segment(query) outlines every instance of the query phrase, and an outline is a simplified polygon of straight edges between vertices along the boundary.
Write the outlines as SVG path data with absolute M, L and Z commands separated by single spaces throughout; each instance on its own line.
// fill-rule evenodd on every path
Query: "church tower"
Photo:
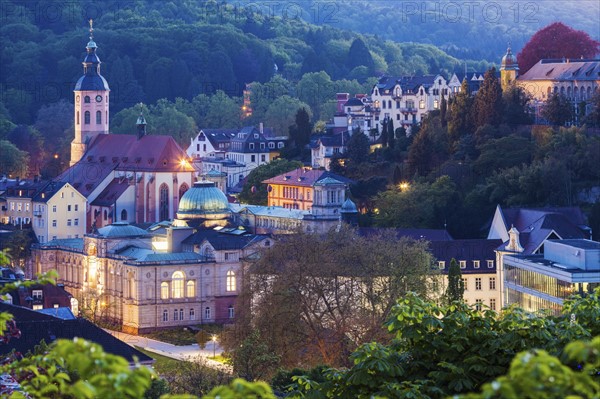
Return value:
M 71 144 L 71 166 L 80 160 L 86 151 L 88 143 L 95 137 L 100 134 L 109 134 L 109 87 L 107 81 L 100 75 L 100 61 L 96 53 L 97 46 L 93 39 L 93 20 L 90 20 L 90 39 L 86 47 L 87 53 L 83 61 L 83 66 L 84 74 L 77 82 L 74 89 L 74 117 L 75 137 Z
M 509 43 L 506 54 L 502 58 L 500 70 L 501 78 L 501 84 L 502 90 L 506 90 L 511 83 L 515 81 L 518 76 L 519 69 L 516 58 L 512 53 L 511 48 Z

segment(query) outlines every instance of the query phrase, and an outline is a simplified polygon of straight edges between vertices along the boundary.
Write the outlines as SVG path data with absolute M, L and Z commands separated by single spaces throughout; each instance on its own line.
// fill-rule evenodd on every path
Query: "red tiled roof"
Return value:
M 324 170 L 300 168 L 297 169 L 263 181 L 263 183 L 270 184 L 283 184 L 293 186 L 312 187 L 318 181 L 326 177 L 330 177 L 344 183 L 351 183 L 352 181 L 346 178 Z
M 118 198 L 126 191 L 129 186 L 129 183 L 127 179 L 114 178 L 107 186 L 94 200 L 90 205 L 99 206 L 109 206 L 113 205 Z
M 149 172 L 194 172 L 193 168 L 188 162 L 183 166 L 179 163 L 183 159 L 187 159 L 187 155 L 171 136 L 157 135 L 148 135 L 139 139 L 134 135 L 124 135 L 108 134 L 97 136 L 90 144 L 88 149 L 80 161 L 61 174 L 56 180 L 69 182 L 83 195 L 87 197 L 113 170 Z

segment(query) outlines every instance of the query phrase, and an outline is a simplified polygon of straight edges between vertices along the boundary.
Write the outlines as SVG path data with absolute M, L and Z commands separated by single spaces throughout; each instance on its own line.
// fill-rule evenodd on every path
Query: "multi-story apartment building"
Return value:
M 424 75 L 426 76 L 382 77 L 373 88 L 371 95 L 374 119 L 373 127 L 377 128 L 380 133 L 385 122 L 389 119 L 393 120 L 396 128 L 403 126 L 407 128 L 422 121 L 425 115 L 432 110 L 439 109 L 442 96 L 448 97 L 450 91 L 446 79 L 440 75 Z
M 32 226 L 39 243 L 44 243 L 54 239 L 67 239 L 81 237 L 86 233 L 86 209 L 87 199 L 68 183 L 60 183 L 50 182 L 41 190 L 36 195 L 32 200 L 33 212 L 33 219 Z

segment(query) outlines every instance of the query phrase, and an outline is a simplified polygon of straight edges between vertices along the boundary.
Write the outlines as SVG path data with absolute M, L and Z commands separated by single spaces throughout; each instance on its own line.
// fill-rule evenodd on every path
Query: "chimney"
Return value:
M 263 122 L 260 122 L 259 125 L 259 130 L 261 134 L 264 134 L 264 126 Z

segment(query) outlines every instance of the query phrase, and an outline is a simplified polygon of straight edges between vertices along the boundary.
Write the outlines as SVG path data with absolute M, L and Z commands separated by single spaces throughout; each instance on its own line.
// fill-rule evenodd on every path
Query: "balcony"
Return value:
M 33 211 L 33 216 L 36 217 L 42 217 L 42 211 Z
M 399 110 L 403 113 L 417 113 L 417 108 L 411 107 L 403 107 Z

